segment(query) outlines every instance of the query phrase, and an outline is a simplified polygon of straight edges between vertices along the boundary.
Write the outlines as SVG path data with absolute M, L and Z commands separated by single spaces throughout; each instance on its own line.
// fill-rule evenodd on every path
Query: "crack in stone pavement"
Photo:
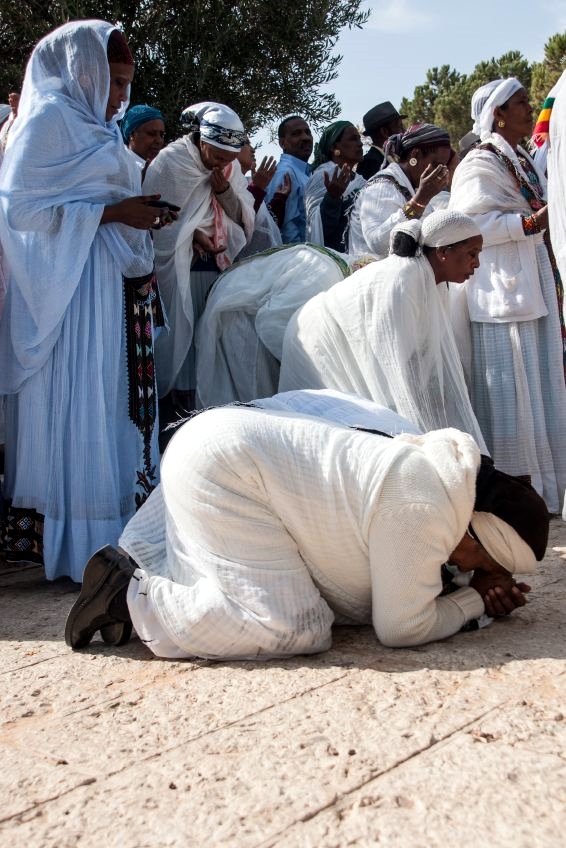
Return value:
M 437 739 L 412 752 L 405 757 L 397 761 L 390 766 L 374 773 L 360 781 L 343 793 L 338 793 L 328 802 L 300 816 L 276 833 L 256 844 L 252 848 L 273 848 L 281 837 L 291 828 L 299 824 L 310 821 L 320 814 L 328 810 L 360 790 L 382 777 L 394 771 L 408 762 L 431 751 L 436 751 L 448 744 L 454 736 L 479 723 L 488 716 L 501 709 L 508 701 L 504 700 L 478 716 L 456 728 L 441 739 Z

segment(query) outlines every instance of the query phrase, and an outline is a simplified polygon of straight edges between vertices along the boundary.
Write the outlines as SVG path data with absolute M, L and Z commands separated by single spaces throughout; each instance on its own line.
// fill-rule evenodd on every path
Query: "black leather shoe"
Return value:
M 68 616 L 65 629 L 65 642 L 75 650 L 85 647 L 91 640 L 99 629 L 104 641 L 114 645 L 124 644 L 131 636 L 132 626 L 125 599 L 129 583 L 137 566 L 129 556 L 111 546 L 106 546 L 95 553 L 86 565 L 81 591 Z

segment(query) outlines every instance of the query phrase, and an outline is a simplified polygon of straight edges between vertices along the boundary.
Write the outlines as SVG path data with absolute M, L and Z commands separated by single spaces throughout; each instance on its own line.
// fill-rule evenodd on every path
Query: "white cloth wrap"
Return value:
M 554 275 L 542 234 L 525 236 L 521 217 L 533 212 L 506 166 L 492 153 L 474 148 L 457 168 L 452 186 L 450 207 L 470 214 L 479 225 L 484 239 L 480 267 L 465 284 L 471 325 L 472 345 L 471 387 L 472 403 L 496 467 L 513 475 L 530 474 L 534 488 L 544 497 L 549 512 L 559 512 L 562 508 L 566 478 L 566 401 L 561 338 Z M 504 152 L 521 172 L 521 167 L 515 153 L 502 137 L 495 133 L 487 139 Z M 562 198 L 558 197 L 554 210 L 559 216 Z M 541 184 L 545 187 L 545 177 L 538 171 Z M 554 242 L 560 252 L 560 240 Z
M 548 190 L 549 224 L 551 239 L 557 264 L 563 281 L 566 280 L 566 73 L 564 71 L 552 92 L 555 98 L 550 119 L 549 130 L 548 167 Z M 566 316 L 566 302 L 563 306 Z
M 380 178 L 380 175 L 390 175 L 413 196 L 415 190 L 399 164 L 393 163 L 369 180 L 360 190 L 354 202 L 350 217 L 349 242 L 349 254 L 354 257 L 370 254 L 382 259 L 388 255 L 391 229 L 397 224 L 407 220 L 403 208 L 407 201 L 392 181 Z M 432 200 L 423 212 L 421 220 L 434 209 Z
M 130 417 L 128 403 L 129 382 L 124 319 L 124 276 L 135 277 L 151 273 L 154 250 L 149 232 L 117 224 L 99 225 L 104 206 L 141 193 L 140 171 L 128 154 L 115 121 L 105 122 L 110 80 L 106 46 L 113 25 L 99 21 L 79 21 L 59 28 L 37 44 L 26 71 L 18 118 L 13 127 L 0 177 L 0 232 L 9 267 L 8 288 L 0 332 L 0 390 L 10 393 L 6 400 L 6 445 L 5 494 L 16 508 L 34 509 L 43 515 L 43 559 L 47 578 L 67 575 L 80 582 L 86 561 L 98 547 L 116 540 L 136 507 L 137 486 L 145 470 L 147 455 L 142 435 Z M 157 426 L 153 429 L 150 463 L 155 469 L 154 483 L 158 478 Z
M 473 132 L 479 135 L 483 142 L 492 134 L 495 108 L 504 105 L 514 93 L 523 88 L 522 83 L 517 79 L 512 77 L 506 79 L 498 80 L 488 84 L 492 89 L 482 106 L 478 117 L 475 121 L 473 127 Z M 484 91 L 488 86 L 483 86 L 476 94 Z
M 381 432 L 393 436 L 405 433 L 420 435 L 418 428 L 411 422 L 397 413 L 371 400 L 355 395 L 329 389 L 317 390 L 304 389 L 281 392 L 270 397 L 254 399 L 253 404 L 265 409 L 284 411 L 293 411 L 357 428 L 377 429 Z
M 276 392 L 285 331 L 292 314 L 314 295 L 329 288 L 345 276 L 344 257 L 329 250 L 303 244 L 286 246 L 271 253 L 259 254 L 236 265 L 222 274 L 211 289 L 204 312 L 196 329 L 197 367 L 197 402 L 204 407 L 236 401 L 247 401 L 259 396 Z
M 291 318 L 284 338 L 279 391 L 306 388 L 329 388 L 361 395 L 398 412 L 424 431 L 453 426 L 471 434 L 485 453 L 487 450 L 468 397 L 466 385 L 447 310 L 448 293 L 446 288 L 436 284 L 431 266 L 425 257 L 403 258 L 392 255 L 385 260 L 368 265 L 329 290 L 313 298 Z
M 532 549 L 509 524 L 491 513 L 479 512 L 474 512 L 471 521 L 471 525 L 481 544 L 492 557 L 501 565 L 512 573 L 530 573 L 536 569 L 536 558 Z
M 176 378 L 185 360 L 193 338 L 194 326 L 193 304 L 191 294 L 190 275 L 193 256 L 193 234 L 199 228 L 209 235 L 213 233 L 214 214 L 210 181 L 211 171 L 203 164 L 198 148 L 187 134 L 165 147 L 149 165 L 144 182 L 144 193 L 149 194 L 160 193 L 162 198 L 181 207 L 177 223 L 155 232 L 154 237 L 157 277 L 169 325 L 169 334 L 162 334 L 156 345 L 156 370 L 159 396 L 163 396 L 173 388 Z M 232 262 L 251 237 L 255 223 L 254 202 L 238 162 L 234 161 L 225 169 L 224 175 L 240 201 L 243 223 L 243 227 L 230 219 L 223 209 L 221 213 L 227 235 L 226 257 Z
M 331 177 L 337 165 L 333 162 L 326 162 L 319 166 L 312 174 L 305 188 L 305 204 L 307 220 L 307 242 L 324 245 L 324 237 L 320 206 L 327 193 L 324 177 L 326 173 Z M 356 174 L 349 183 L 341 199 L 346 199 L 352 192 L 357 191 L 367 182 L 362 176 Z
M 141 566 L 129 586 L 128 603 L 136 631 L 157 655 L 256 659 L 325 650 L 330 645 L 333 616 L 352 623 L 373 623 L 379 639 L 386 645 L 418 644 L 450 635 L 483 611 L 483 601 L 473 589 L 465 588 L 442 598 L 440 568 L 463 536 L 472 513 L 479 452 L 471 437 L 453 430 L 389 439 L 298 414 L 226 407 L 202 413 L 181 428 L 171 441 L 163 460 L 162 483 L 129 524 L 119 542 Z
M 524 321 L 539 318 L 548 314 L 541 289 L 537 264 L 537 245 L 542 245 L 543 233 L 525 236 L 522 224 L 522 215 L 532 215 L 532 209 L 519 190 L 516 181 L 502 162 L 491 152 L 475 148 L 465 157 L 456 170 L 451 190 L 450 208 L 470 215 L 479 227 L 483 237 L 483 247 L 480 266 L 466 284 L 471 321 L 494 322 Z M 499 134 L 495 133 L 485 139 L 510 158 L 520 173 L 528 180 L 512 147 Z M 543 187 L 546 188 L 546 179 L 533 163 Z M 518 148 L 522 155 L 530 158 L 522 148 Z

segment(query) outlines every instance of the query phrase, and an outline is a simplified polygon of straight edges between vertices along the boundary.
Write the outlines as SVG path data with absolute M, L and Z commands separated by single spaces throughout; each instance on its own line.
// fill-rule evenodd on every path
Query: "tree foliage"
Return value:
M 540 108 L 548 94 L 566 68 L 566 33 L 559 33 L 551 37 L 546 44 L 543 61 L 532 66 L 531 96 L 534 108 Z
M 317 125 L 333 119 L 340 112 L 340 105 L 333 94 L 320 90 L 335 78 L 342 56 L 331 53 L 343 27 L 362 27 L 370 14 L 360 10 L 363 0 L 299 0 L 292 4 L 279 0 L 194 0 L 190 4 L 183 0 L 58 0 L 54 3 L 47 0 L 2 0 L 0 23 L 0 48 L 3 61 L 0 71 L 0 90 L 7 92 L 20 87 L 26 61 L 36 41 L 53 28 L 68 20 L 96 17 L 118 24 L 123 28 L 136 59 L 136 73 L 132 94 L 132 103 L 148 102 L 161 108 L 166 117 L 170 132 L 174 132 L 180 111 L 188 104 L 205 100 L 216 100 L 232 106 L 238 113 L 249 131 L 290 112 L 298 112 Z
M 454 144 L 473 128 L 470 113 L 471 98 L 477 88 L 495 79 L 514 76 L 521 80 L 530 95 L 536 112 L 551 88 L 566 66 L 566 33 L 555 35 L 546 43 L 544 61 L 531 65 L 519 51 L 511 51 L 497 58 L 479 62 L 470 75 L 461 74 L 447 65 L 429 70 L 425 84 L 416 87 L 411 100 L 405 98 L 401 105 L 401 111 L 409 116 L 411 122 L 424 120 L 441 126 L 448 130 Z

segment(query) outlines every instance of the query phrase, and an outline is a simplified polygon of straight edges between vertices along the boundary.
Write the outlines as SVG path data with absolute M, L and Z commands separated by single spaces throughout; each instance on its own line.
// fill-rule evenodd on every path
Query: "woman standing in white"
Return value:
M 5 495 L 11 501 L 6 522 L 6 553 L 12 559 L 43 561 L 48 579 L 66 575 L 80 582 L 86 556 L 119 533 L 158 480 L 157 424 L 153 367 L 153 249 L 149 229 L 159 217 L 141 194 L 140 171 L 127 153 L 116 121 L 127 104 L 135 65 L 123 35 L 109 23 L 85 20 L 66 24 L 43 38 L 33 51 L 26 71 L 18 117 L 11 130 L 0 176 L 0 234 L 9 271 L 7 294 L 0 332 L 0 392 L 7 394 Z
M 566 482 L 566 397 L 557 296 L 549 242 L 544 238 L 548 223 L 545 179 L 519 142 L 532 131 L 532 110 L 525 89 L 516 78 L 495 81 L 475 92 L 475 110 L 480 116 L 473 129 L 481 136 L 481 144 L 470 152 L 456 170 L 451 193 L 450 208 L 469 214 L 481 229 L 484 240 L 482 263 L 467 284 L 467 298 L 472 330 L 472 403 L 488 447 L 497 466 L 509 473 L 529 478 L 553 514 L 561 511 Z

